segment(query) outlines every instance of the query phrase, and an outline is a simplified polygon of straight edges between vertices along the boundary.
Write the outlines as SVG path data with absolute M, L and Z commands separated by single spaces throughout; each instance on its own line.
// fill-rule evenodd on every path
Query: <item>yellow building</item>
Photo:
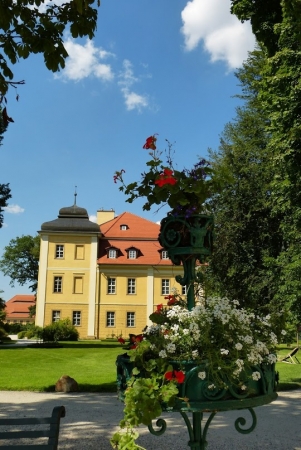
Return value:
M 41 244 L 37 302 L 36 325 L 44 326 L 61 319 L 69 318 L 77 328 L 81 338 L 103 338 L 121 335 L 126 338 L 130 333 L 139 334 L 149 321 L 148 317 L 160 303 L 167 304 L 166 296 L 175 288 L 182 292 L 182 288 L 175 280 L 175 276 L 183 273 L 182 267 L 173 265 L 169 259 L 167 253 L 158 243 L 159 225 L 150 221 L 127 212 L 115 217 L 114 211 L 97 211 L 97 224 L 90 221 L 87 211 L 75 205 L 60 209 L 58 219 L 43 223 L 40 230 Z

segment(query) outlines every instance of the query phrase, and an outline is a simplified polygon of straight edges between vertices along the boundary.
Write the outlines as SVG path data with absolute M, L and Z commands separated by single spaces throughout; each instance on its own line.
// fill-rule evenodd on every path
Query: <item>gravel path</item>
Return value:
M 123 405 L 118 401 L 115 394 L 74 393 L 70 394 L 53 393 L 17 392 L 0 391 L 0 417 L 6 417 L 49 416 L 54 406 L 64 405 L 66 409 L 66 417 L 62 419 L 61 426 L 59 449 L 80 450 L 112 450 L 109 441 L 112 434 L 117 428 L 118 423 L 122 416 Z M 234 427 L 234 421 L 239 417 L 244 416 L 249 424 L 250 415 L 248 411 L 218 413 L 212 421 L 207 435 L 208 445 L 207 450 L 281 450 L 301 450 L 301 390 L 281 392 L 277 400 L 269 405 L 255 408 L 257 419 L 257 426 L 252 433 L 245 435 L 238 433 Z M 182 418 L 177 412 L 163 415 L 167 420 L 167 430 L 164 435 L 157 437 L 150 434 L 146 427 L 141 427 L 140 432 L 139 444 L 149 450 L 189 450 L 187 444 L 189 439 L 187 431 Z

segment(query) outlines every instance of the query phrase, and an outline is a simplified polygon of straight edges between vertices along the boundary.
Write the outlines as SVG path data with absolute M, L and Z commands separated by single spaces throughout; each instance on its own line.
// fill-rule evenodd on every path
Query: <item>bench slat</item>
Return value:
M 59 407 L 55 407 L 52 412 L 52 416 L 47 418 L 26 418 L 4 419 L 0 419 L 0 426 L 36 425 L 41 424 L 49 425 L 42 430 L 34 430 L 4 431 L 0 432 L 0 441 L 12 439 L 33 438 L 48 437 L 48 443 L 34 444 L 23 444 L 3 445 L 0 443 L 1 450 L 27 450 L 25 449 L 37 450 L 41 449 L 48 450 L 57 450 L 60 424 L 60 419 L 65 416 L 65 409 L 64 405 Z

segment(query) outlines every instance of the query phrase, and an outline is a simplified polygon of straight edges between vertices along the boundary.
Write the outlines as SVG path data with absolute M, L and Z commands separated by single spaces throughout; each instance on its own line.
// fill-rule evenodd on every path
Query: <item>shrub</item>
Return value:
M 24 331 L 20 331 L 17 336 L 18 336 L 18 339 L 24 339 L 26 334 L 26 330 L 22 330 Z
M 8 334 L 17 334 L 21 331 L 23 331 L 26 329 L 27 325 L 25 325 L 18 323 L 5 323 L 4 325 L 4 329 L 6 330 Z
M 63 341 L 77 341 L 79 336 L 77 329 L 72 325 L 70 319 L 66 318 L 68 319 L 61 320 L 54 323 L 45 327 L 42 331 L 41 336 L 44 342 Z
M 1 326 L 0 329 L 0 340 L 2 340 L 7 337 L 7 333 L 5 329 Z

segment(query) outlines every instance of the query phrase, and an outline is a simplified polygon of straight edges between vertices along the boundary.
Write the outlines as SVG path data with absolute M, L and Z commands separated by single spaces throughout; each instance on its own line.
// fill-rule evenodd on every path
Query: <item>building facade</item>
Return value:
M 130 334 L 139 334 L 149 322 L 148 316 L 162 303 L 167 304 L 165 297 L 177 289 L 180 293 L 182 288 L 175 280 L 175 276 L 183 273 L 182 267 L 172 265 L 167 253 L 158 243 L 159 225 L 136 215 L 126 212 L 116 217 L 114 211 L 97 211 L 97 224 L 90 221 L 86 210 L 75 205 L 60 209 L 58 219 L 42 224 L 40 232 L 41 244 L 37 302 L 36 325 L 44 326 L 61 319 L 69 318 L 79 331 L 80 338 L 91 339 L 121 336 L 126 337 Z

